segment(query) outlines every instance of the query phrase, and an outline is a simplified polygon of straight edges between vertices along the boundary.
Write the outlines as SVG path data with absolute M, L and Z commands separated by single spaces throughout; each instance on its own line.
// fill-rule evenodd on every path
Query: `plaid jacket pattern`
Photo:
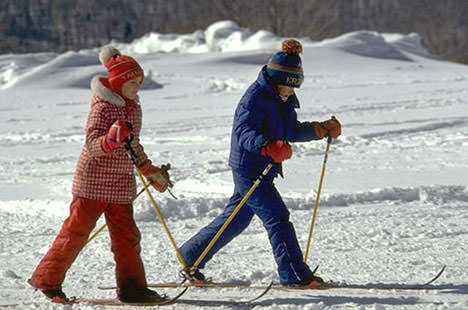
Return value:
M 131 204 L 136 196 L 136 186 L 132 163 L 123 147 L 112 153 L 106 153 L 102 148 L 102 140 L 110 127 L 117 119 L 128 120 L 133 126 L 133 139 L 131 144 L 137 155 L 139 165 L 148 159 L 139 141 L 139 137 L 142 121 L 142 113 L 140 105 L 134 101 L 128 102 L 105 86 L 107 78 L 96 76 L 91 83 L 91 88 L 94 94 L 91 104 L 86 126 L 86 139 L 78 162 L 73 181 L 72 194 L 76 196 L 103 202 L 119 204 Z

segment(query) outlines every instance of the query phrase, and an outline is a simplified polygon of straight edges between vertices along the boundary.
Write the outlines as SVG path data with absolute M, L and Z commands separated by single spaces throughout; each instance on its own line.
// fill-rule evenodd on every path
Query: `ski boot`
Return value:
M 315 274 L 319 267 L 318 264 L 312 272 L 311 275 L 307 277 L 302 281 L 301 281 L 299 285 L 305 287 L 305 288 L 316 289 L 325 289 L 326 285 L 324 281 L 321 277 L 316 276 Z
M 324 284 L 325 284 L 324 280 L 320 277 L 313 275 L 305 280 L 300 284 L 305 285 L 312 289 L 319 289 L 324 288 Z
M 72 303 L 74 299 L 69 299 L 66 295 L 62 290 L 63 289 L 41 289 L 33 285 L 33 284 L 30 278 L 27 282 L 36 290 L 38 290 L 42 293 L 49 299 L 53 302 L 56 303 L 61 303 L 63 304 Z
M 136 289 L 128 290 L 118 292 L 118 298 L 121 302 L 128 303 L 157 303 L 162 302 L 167 300 L 167 296 L 158 294 L 156 291 L 151 290 L 147 288 L 140 288 Z
M 191 267 L 187 267 L 180 271 L 181 278 L 182 277 L 187 280 L 191 283 L 195 285 L 199 285 L 209 283 L 211 282 L 211 279 L 207 279 L 203 273 L 202 273 L 197 269 L 193 270 L 189 268 Z
M 316 276 L 312 274 L 312 275 L 297 283 L 285 285 L 283 285 L 284 287 L 294 289 L 326 289 L 324 280 L 320 277 Z

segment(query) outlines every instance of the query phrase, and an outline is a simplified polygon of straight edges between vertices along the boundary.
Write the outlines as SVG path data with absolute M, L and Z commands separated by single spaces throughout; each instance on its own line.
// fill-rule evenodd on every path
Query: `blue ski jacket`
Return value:
M 299 108 L 299 101 L 295 95 L 290 96 L 286 103 L 281 100 L 264 66 L 260 72 L 257 79 L 247 90 L 241 99 L 235 112 L 231 138 L 231 148 L 229 160 L 230 167 L 250 179 L 256 179 L 267 165 L 272 162 L 270 157 L 260 155 L 261 148 L 269 141 L 280 140 L 290 142 L 303 142 L 320 139 L 316 134 L 314 129 L 317 122 L 298 122 L 295 108 Z M 268 175 L 274 177 L 281 168 L 280 164 L 276 164 Z

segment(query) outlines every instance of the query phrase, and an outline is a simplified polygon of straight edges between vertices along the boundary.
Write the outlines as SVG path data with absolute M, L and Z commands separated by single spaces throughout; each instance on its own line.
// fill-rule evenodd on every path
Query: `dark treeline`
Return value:
M 265 29 L 282 36 L 305 36 L 318 40 L 356 30 L 374 30 L 382 32 L 397 32 L 401 33 L 418 32 L 422 37 L 423 43 L 433 54 L 455 61 L 468 62 L 468 0 L 93 0 L 0 0 L 0 53 L 23 53 L 45 51 L 62 51 L 94 47 L 107 43 L 112 39 L 128 42 L 151 31 L 165 33 L 190 33 L 198 29 L 203 29 L 211 23 L 221 20 L 229 19 L 253 30 Z

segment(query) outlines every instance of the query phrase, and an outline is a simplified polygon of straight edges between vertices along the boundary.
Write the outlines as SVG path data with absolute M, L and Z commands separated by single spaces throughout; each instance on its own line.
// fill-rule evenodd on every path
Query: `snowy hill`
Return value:
M 254 306 L 258 309 L 467 309 L 468 193 L 466 188 L 468 172 L 468 67 L 435 59 L 421 45 L 417 34 L 384 34 L 366 31 L 359 31 L 319 42 L 304 39 L 303 63 L 306 79 L 297 94 L 302 103 L 297 115 L 300 120 L 323 120 L 335 114 L 343 123 L 343 134 L 331 147 L 310 264 L 320 264 L 319 273 L 326 279 L 351 282 L 422 283 L 443 264 L 448 270 L 437 284 L 454 289 L 415 292 L 391 291 L 368 291 L 272 292 Z M 165 194 L 156 196 L 179 245 L 221 211 L 232 191 L 231 173 L 227 164 L 232 118 L 237 102 L 273 52 L 280 48 L 281 37 L 262 31 L 254 33 L 230 21 L 215 23 L 204 31 L 183 35 L 150 34 L 128 45 L 116 44 L 120 49 L 133 55 L 145 69 L 147 78 L 140 95 L 143 112 L 142 142 L 150 158 L 158 164 L 171 163 L 177 201 Z M 91 95 L 89 84 L 91 76 L 106 73 L 97 58 L 98 49 L 57 54 L 0 55 L 0 121 L 3 125 L 0 136 L 0 219 L 2 223 L 0 243 L 0 303 L 35 301 L 23 309 L 55 309 L 24 282 L 49 246 L 68 213 L 72 176 L 84 139 L 84 128 Z M 301 245 L 305 243 L 325 148 L 325 141 L 294 144 L 293 158 L 284 164 L 285 177 L 275 182 L 288 205 Z M 219 281 L 237 280 L 262 284 L 277 275 L 266 234 L 257 219 L 251 226 L 208 264 L 206 274 Z M 114 293 L 97 290 L 97 285 L 114 283 L 112 255 L 107 234 L 102 232 L 80 255 L 68 274 L 64 289 L 69 295 L 106 297 Z M 177 280 L 178 262 L 148 200 L 144 196 L 135 202 L 135 215 L 143 236 L 142 252 L 149 282 Z M 227 299 L 256 293 L 223 289 L 212 298 Z M 207 299 L 214 291 L 193 290 L 187 294 L 190 299 Z M 184 305 L 184 309 L 202 309 L 203 304 Z M 70 309 L 96 309 L 89 305 L 75 305 Z

